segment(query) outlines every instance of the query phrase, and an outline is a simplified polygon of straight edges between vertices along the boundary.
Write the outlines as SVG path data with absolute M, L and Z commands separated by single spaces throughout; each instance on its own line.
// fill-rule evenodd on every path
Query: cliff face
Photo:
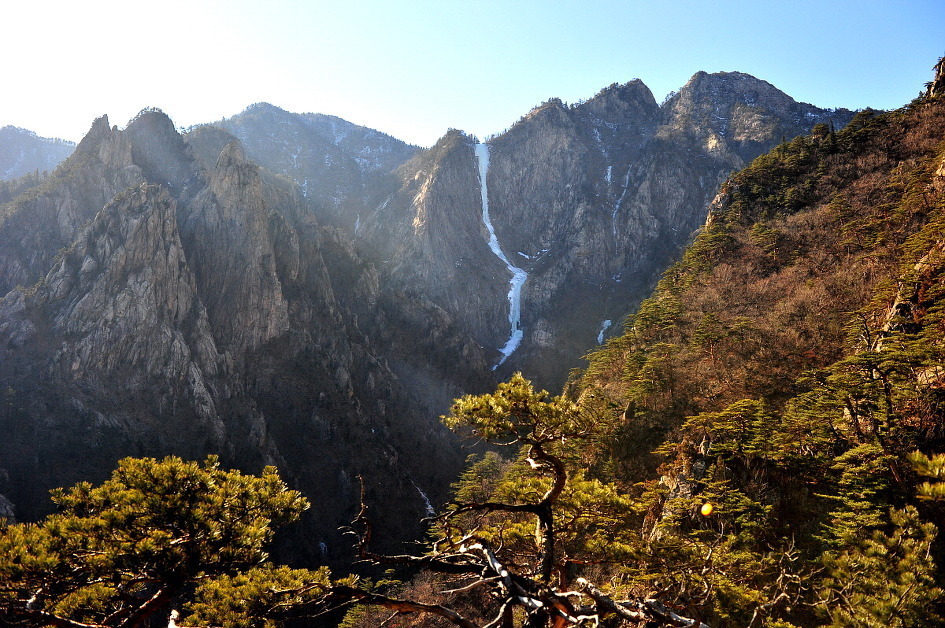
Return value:
M 3 444 L 2 456 L 12 484 L 11 495 L 21 517 L 31 518 L 44 507 L 44 495 L 37 489 L 84 477 L 99 477 L 106 470 L 100 467 L 136 449 L 180 451 L 192 457 L 223 448 L 226 431 L 209 389 L 226 368 L 209 329 L 206 312 L 200 304 L 177 229 L 175 201 L 163 189 L 143 183 L 123 193 L 101 210 L 46 276 L 30 290 L 13 290 L 0 301 L 0 335 L 5 343 L 0 367 L 9 395 L 4 430 L 11 438 Z
M 502 301 L 507 290 L 502 281 L 506 272 L 504 265 L 489 252 L 483 223 L 479 182 L 471 139 L 454 130 L 421 156 L 404 165 L 398 172 L 403 181 L 402 186 L 364 219 L 355 239 L 356 246 L 373 255 L 392 289 L 408 293 L 419 293 L 436 303 L 465 329 L 477 343 L 488 347 L 500 344 L 505 314 L 497 308 L 482 307 L 483 303 Z
M 336 528 L 354 515 L 359 492 L 353 478 L 363 472 L 369 496 L 399 495 L 397 503 L 376 498 L 377 515 L 388 538 L 406 538 L 426 507 L 417 485 L 440 499 L 461 458 L 437 425 L 427 397 L 403 386 L 386 363 L 384 345 L 367 336 L 382 317 L 377 272 L 357 254 L 346 235 L 319 225 L 295 187 L 268 174 L 246 158 L 240 143 L 222 134 L 204 134 L 191 146 L 162 112 L 146 110 L 120 132 L 101 119 L 67 162 L 41 187 L 3 207 L 3 280 L 9 288 L 0 302 L 0 382 L 5 392 L 0 441 L 1 492 L 15 504 L 18 518 L 31 519 L 48 509 L 45 490 L 82 479 L 101 480 L 120 456 L 177 454 L 192 459 L 219 452 L 227 464 L 252 471 L 274 463 L 319 506 L 294 554 L 344 556 Z M 212 164 L 208 157 L 225 141 Z M 40 228 L 16 232 L 28 223 Z
M 594 345 L 608 321 L 620 320 L 630 311 L 705 219 L 708 204 L 723 178 L 765 150 L 822 122 L 841 127 L 853 116 L 849 111 L 825 111 L 793 100 L 764 81 L 740 73 L 698 74 L 660 107 L 641 81 L 610 86 L 588 101 L 570 107 L 554 99 L 530 112 L 507 132 L 489 141 L 491 154 L 487 185 L 492 220 L 501 248 L 513 264 L 527 272 L 521 307 L 522 344 L 497 372 L 501 376 L 520 369 L 546 387 L 558 386 L 583 354 Z M 368 255 L 379 251 L 379 263 L 394 283 L 409 285 L 438 305 L 480 344 L 493 365 L 499 361 L 498 349 L 508 340 L 509 270 L 485 247 L 488 236 L 482 223 L 477 164 L 472 154 L 474 140 L 453 131 L 438 144 L 397 171 L 403 183 L 399 191 L 362 219 L 357 239 Z
M 97 120 L 71 157 L 56 170 L 45 183 L 0 208 L 0 293 L 4 294 L 17 285 L 30 285 L 48 272 L 57 251 L 70 245 L 80 229 L 108 202 L 120 192 L 145 180 L 141 168 L 132 162 L 130 138 L 110 127 L 106 116 Z

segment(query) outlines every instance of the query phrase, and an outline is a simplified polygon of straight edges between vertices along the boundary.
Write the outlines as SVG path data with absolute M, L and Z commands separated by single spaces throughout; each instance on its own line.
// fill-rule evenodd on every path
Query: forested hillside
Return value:
M 943 451 L 943 269 L 945 246 L 945 100 L 924 98 L 891 113 L 863 112 L 840 133 L 823 125 L 759 158 L 724 183 L 702 233 L 626 325 L 627 332 L 590 357 L 589 368 L 573 377 L 572 388 L 584 407 L 609 417 L 620 411 L 607 446 L 590 458 L 591 468 L 637 498 L 642 558 L 618 569 L 625 583 L 659 582 L 660 595 L 717 625 L 777 625 L 775 617 L 800 625 L 932 625 L 931 602 L 939 596 L 941 548 L 933 543 L 934 526 L 944 522 L 940 505 L 916 495 L 921 479 L 910 455 Z M 714 505 L 710 516 L 699 514 L 702 504 Z
M 530 582 L 531 602 L 495 593 L 507 606 L 521 606 L 522 625 L 618 625 L 801 626 L 940 626 L 945 554 L 938 530 L 944 523 L 942 497 L 943 405 L 945 401 L 945 100 L 930 94 L 893 113 L 864 111 L 841 132 L 824 125 L 763 155 L 724 182 L 702 232 L 625 325 L 626 332 L 589 356 L 587 369 L 574 372 L 562 398 L 551 399 L 520 379 L 501 386 L 494 395 L 464 398 L 455 405 L 449 422 L 489 441 L 513 443 L 509 459 L 492 453 L 473 462 L 457 486 L 457 501 L 441 519 L 447 538 L 486 539 L 498 562 Z M 407 598 L 451 588 L 447 600 L 478 625 L 518 626 L 511 610 L 432 578 L 421 579 L 403 590 Z M 369 626 L 387 617 L 368 613 L 358 625 Z M 451 556 L 442 541 L 432 553 L 444 561 Z

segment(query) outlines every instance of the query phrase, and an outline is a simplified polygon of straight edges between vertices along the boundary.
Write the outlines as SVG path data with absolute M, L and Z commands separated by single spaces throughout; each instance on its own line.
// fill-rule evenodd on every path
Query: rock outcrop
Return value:
M 933 69 L 934 75 L 933 80 L 927 84 L 926 95 L 928 98 L 939 97 L 945 92 L 945 57 L 941 57 Z
M 410 538 L 426 505 L 416 486 L 440 500 L 463 459 L 435 417 L 446 394 L 458 394 L 456 382 L 442 381 L 421 389 L 406 387 L 386 363 L 388 348 L 412 339 L 374 339 L 394 309 L 397 317 L 420 318 L 430 337 L 452 342 L 447 324 L 427 309 L 413 315 L 392 306 L 382 309 L 377 270 L 359 256 L 346 234 L 320 225 L 295 185 L 266 172 L 247 158 L 240 143 L 224 133 L 202 133 L 192 146 L 161 111 L 147 110 L 120 132 L 100 118 L 75 152 L 44 184 L 5 207 L 0 232 L 4 296 L 0 301 L 0 389 L 7 391 L 0 421 L 1 492 L 16 506 L 17 517 L 29 521 L 50 509 L 45 490 L 83 480 L 102 480 L 121 456 L 177 454 L 191 459 L 219 453 L 226 464 L 252 471 L 273 463 L 318 506 L 291 553 L 326 560 L 348 556 L 336 530 L 357 511 L 359 492 L 355 479 L 362 473 L 386 540 Z

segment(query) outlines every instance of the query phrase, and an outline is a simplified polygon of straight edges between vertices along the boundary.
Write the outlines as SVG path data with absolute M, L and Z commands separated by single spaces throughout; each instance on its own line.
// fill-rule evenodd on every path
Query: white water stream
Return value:
M 489 163 L 489 148 L 487 144 L 478 143 L 475 147 L 475 153 L 478 159 L 482 205 L 482 218 L 489 234 L 489 246 L 492 251 L 507 267 L 512 274 L 508 296 L 509 306 L 510 338 L 500 350 L 502 357 L 493 370 L 505 362 L 508 358 L 519 346 L 523 338 L 524 332 L 520 327 L 521 299 L 522 288 L 528 276 L 526 271 L 515 266 L 503 252 L 490 219 L 488 197 L 487 178 Z
M 603 344 L 604 340 L 604 335 L 606 331 L 610 328 L 612 324 L 612 320 L 608 319 L 603 321 L 601 327 L 600 331 L 597 338 L 598 344 Z
M 416 483 L 412 481 L 413 486 L 415 487 L 424 503 L 425 511 L 427 516 L 432 516 L 436 515 L 436 510 L 433 506 L 428 496 Z
M 617 224 L 617 215 L 628 189 L 631 170 L 628 169 L 626 177 L 624 178 L 623 189 L 619 198 L 615 203 L 612 215 L 612 227 L 614 239 L 616 240 L 618 235 Z M 611 171 L 609 166 L 607 177 L 608 183 L 610 182 Z

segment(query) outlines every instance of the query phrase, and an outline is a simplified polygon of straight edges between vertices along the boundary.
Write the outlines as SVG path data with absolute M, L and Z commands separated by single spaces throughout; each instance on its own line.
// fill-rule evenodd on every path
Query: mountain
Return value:
M 227 130 L 241 141 L 249 157 L 272 172 L 286 176 L 299 184 L 304 199 L 320 209 L 319 216 L 323 222 L 345 227 L 348 232 L 355 230 L 359 214 L 367 207 L 372 207 L 382 200 L 385 176 L 416 153 L 419 149 L 378 131 L 354 124 L 333 116 L 318 114 L 293 114 L 267 103 L 256 103 L 234 117 L 218 121 L 215 125 Z
M 35 172 L 52 171 L 56 166 L 70 155 L 75 148 L 75 144 L 64 140 L 38 137 L 34 132 L 8 125 L 0 129 L 0 181 L 10 180 Z
M 487 352 L 494 366 L 503 359 L 499 351 L 515 330 L 510 327 L 509 283 L 513 267 L 527 274 L 520 296 L 520 344 L 497 372 L 502 376 L 519 369 L 545 387 L 559 386 L 582 355 L 595 345 L 609 322 L 620 320 L 637 303 L 705 220 L 706 209 L 724 178 L 764 151 L 820 123 L 842 128 L 854 114 L 846 110 L 830 111 L 796 102 L 769 84 L 741 73 L 698 74 L 660 106 L 640 80 L 608 87 L 588 101 L 569 106 L 554 98 L 530 112 L 508 131 L 488 141 L 487 200 L 497 240 L 509 265 L 490 251 L 482 214 L 480 163 L 475 156 L 476 139 L 454 131 L 396 171 L 401 187 L 361 218 L 354 244 L 376 263 L 389 284 L 416 291 L 444 309 Z
M 272 172 L 296 182 L 304 205 L 324 224 L 339 227 L 337 246 L 347 249 L 345 255 L 358 255 L 380 273 L 383 263 L 376 252 L 359 245 L 356 238 L 374 208 L 388 203 L 402 183 L 402 165 L 418 157 L 420 149 L 378 132 L 328 115 L 291 113 L 267 103 L 256 103 L 237 115 L 215 124 L 196 128 L 187 135 L 195 140 L 198 134 L 212 135 L 223 129 L 246 146 L 246 155 Z M 385 359 L 399 380 L 425 406 L 443 411 L 456 396 L 470 390 L 484 391 L 496 383 L 489 372 L 487 352 L 459 321 L 456 309 L 447 309 L 414 286 L 390 282 L 378 275 L 378 295 L 367 302 L 355 300 L 347 305 L 359 315 L 360 324 L 366 335 L 380 343 Z M 343 256 L 326 258 L 338 277 L 349 275 Z M 387 241 L 396 241 L 397 235 L 388 234 Z
M 221 453 L 225 464 L 255 471 L 272 463 L 320 506 L 293 552 L 296 556 L 331 557 L 346 554 L 336 528 L 353 518 L 358 502 L 358 476 L 363 473 L 368 496 L 398 494 L 398 503 L 376 509 L 388 539 L 410 538 L 429 498 L 440 499 L 462 459 L 423 401 L 399 383 L 364 330 L 376 326 L 377 272 L 360 258 L 338 230 L 318 224 L 295 186 L 249 162 L 239 142 L 221 133 L 198 133 L 191 144 L 159 110 L 145 110 L 121 131 L 100 117 L 71 157 L 41 185 L 3 207 L 0 237 L 5 296 L 0 301 L 0 376 L 5 394 L 0 451 L 4 494 L 15 504 L 17 516 L 29 520 L 48 510 L 45 490 L 84 479 L 102 479 L 120 456 L 177 454 L 191 459 Z M 217 151 L 212 165 L 200 160 Z
M 724 180 L 697 235 L 614 337 L 590 355 L 587 369 L 573 371 L 562 396 L 551 397 L 515 375 L 489 395 L 464 397 L 454 407 L 449 421 L 511 445 L 472 459 L 456 485 L 457 506 L 445 509 L 440 520 L 456 537 L 490 539 L 487 562 L 503 572 L 475 584 L 501 580 L 525 584 L 513 592 L 469 585 L 457 590 L 434 568 L 397 592 L 398 598 L 445 606 L 457 625 L 501 624 L 513 604 L 530 609 L 511 623 L 553 623 L 559 608 L 571 615 L 606 614 L 615 626 L 641 625 L 739 627 L 931 626 L 943 624 L 945 527 L 945 146 L 944 61 L 925 95 L 894 112 L 862 111 L 841 131 L 822 124 L 762 155 Z M 473 558 L 470 549 L 436 546 L 425 557 L 438 568 Z M 375 626 L 389 616 L 387 609 L 354 618 L 353 627 Z M 548 586 L 532 584 L 539 574 L 554 574 Z
M 336 118 L 255 105 L 236 117 L 181 134 L 160 110 L 144 110 L 121 131 L 101 117 L 66 161 L 0 206 L 0 384 L 5 399 L 0 425 L 0 507 L 30 521 L 47 511 L 46 489 L 84 479 L 100 481 L 122 456 L 176 454 L 192 459 L 219 452 L 225 464 L 250 471 L 273 463 L 317 505 L 289 552 L 301 560 L 337 560 L 347 552 L 336 530 L 358 511 L 360 475 L 383 543 L 416 536 L 418 515 L 446 497 L 464 456 L 436 418 L 455 396 L 488 390 L 513 369 L 522 369 L 548 387 L 560 381 L 602 334 L 603 320 L 617 320 L 644 296 L 644 291 L 702 224 L 718 183 L 762 149 L 822 122 L 840 128 L 852 114 L 799 104 L 761 80 L 735 73 L 699 74 L 661 106 L 641 81 L 612 86 L 576 106 L 548 100 L 487 144 L 454 130 L 426 151 Z
M 913 274 L 933 273 L 937 257 L 943 165 L 937 148 L 945 129 L 943 102 L 936 100 L 896 112 L 863 111 L 842 131 L 834 133 L 823 127 L 775 148 L 726 180 L 711 205 L 708 220 L 681 260 L 666 270 L 656 289 L 628 320 L 626 332 L 590 355 L 590 363 L 581 380 L 603 398 L 613 399 L 626 412 L 627 438 L 639 440 L 632 446 L 639 465 L 670 434 L 693 414 L 719 411 L 743 398 L 762 399 L 774 410 L 822 380 L 812 374 L 868 347 L 880 345 L 900 315 L 924 316 L 936 298 Z M 930 298 L 919 311 L 905 304 L 915 300 L 914 287 Z
M 353 237 L 356 250 L 378 268 L 386 289 L 436 306 L 463 335 L 463 347 L 479 346 L 500 377 L 519 369 L 545 387 L 561 386 L 570 368 L 651 289 L 659 273 L 674 260 L 702 222 L 719 183 L 759 154 L 821 122 L 840 129 L 854 115 L 848 110 L 824 110 L 794 100 L 768 83 L 738 72 L 698 73 L 660 106 L 642 81 L 611 85 L 589 100 L 571 106 L 553 98 L 530 112 L 509 130 L 489 140 L 488 200 L 497 241 L 511 267 L 489 250 L 489 234 L 483 222 L 479 164 L 473 153 L 476 140 L 454 130 L 424 152 L 374 132 L 332 118 L 289 113 L 264 103 L 220 123 L 243 141 L 251 157 L 269 169 L 322 192 L 308 194 L 313 209 L 322 221 L 338 225 Z M 527 275 L 519 297 L 520 315 L 510 312 L 509 290 L 512 266 Z M 501 351 L 515 331 L 522 339 L 506 359 Z M 368 169 L 358 154 L 382 155 Z

